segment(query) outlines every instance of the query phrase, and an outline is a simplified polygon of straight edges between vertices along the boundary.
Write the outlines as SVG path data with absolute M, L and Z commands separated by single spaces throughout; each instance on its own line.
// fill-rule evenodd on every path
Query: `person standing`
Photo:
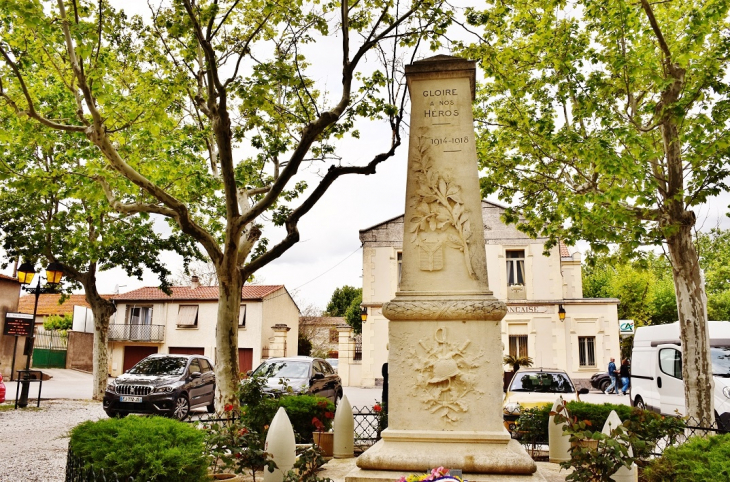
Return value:
M 622 385 L 621 390 L 623 395 L 626 395 L 629 387 L 630 375 L 630 368 L 628 359 L 624 359 L 622 362 L 619 373 L 620 378 Z
M 615 358 L 611 357 L 608 366 L 608 370 L 607 370 L 611 380 L 610 386 L 606 389 L 605 393 L 608 394 L 614 392 L 618 394 L 617 378 L 618 372 L 617 368 L 615 364 Z

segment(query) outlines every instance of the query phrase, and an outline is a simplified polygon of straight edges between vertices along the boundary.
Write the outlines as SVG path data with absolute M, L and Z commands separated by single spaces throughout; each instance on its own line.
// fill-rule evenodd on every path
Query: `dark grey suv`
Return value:
M 215 376 L 212 363 L 208 358 L 197 355 L 169 355 L 155 354 L 147 357 L 139 362 L 132 368 L 108 384 L 104 397 L 103 408 L 110 417 L 126 415 L 130 413 L 155 414 L 169 416 L 179 419 L 184 419 L 192 408 L 204 406 L 212 414 L 215 410 L 214 402 L 215 392 Z
M 327 398 L 337 406 L 343 395 L 341 380 L 334 369 L 324 359 L 302 356 L 297 357 L 271 358 L 263 361 L 260 366 L 248 375 L 267 378 L 265 391 L 275 396 L 282 392 L 283 385 L 287 385 L 293 394 L 307 394 Z

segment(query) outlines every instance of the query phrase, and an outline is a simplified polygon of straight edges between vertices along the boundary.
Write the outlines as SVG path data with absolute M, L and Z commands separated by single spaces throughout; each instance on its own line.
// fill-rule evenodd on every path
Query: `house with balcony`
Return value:
M 201 286 L 194 276 L 190 286 L 172 286 L 170 296 L 157 287 L 147 287 L 114 296 L 117 309 L 111 320 L 108 339 L 110 352 L 109 373 L 117 377 L 143 358 L 153 353 L 192 354 L 204 355 L 216 362 L 215 337 L 219 292 L 218 286 Z M 247 285 L 243 287 L 239 323 L 238 355 L 240 371 L 245 372 L 259 365 L 262 359 L 277 356 L 297 356 L 297 336 L 300 311 L 284 285 Z
M 489 286 L 496 298 L 506 303 L 508 312 L 501 323 L 503 355 L 530 356 L 536 366 L 565 369 L 576 383 L 587 383 L 593 373 L 604 371 L 610 357 L 620 358 L 617 299 L 596 299 L 582 298 L 581 253 L 571 251 L 562 242 L 544 254 L 546 238 L 531 239 L 512 225 L 503 224 L 500 217 L 505 208 L 493 202 L 481 201 Z M 340 339 L 340 375 L 351 386 L 374 386 L 382 382 L 382 366 L 388 359 L 388 321 L 382 314 L 383 303 L 390 301 L 399 289 L 405 216 L 401 215 L 359 232 L 363 247 L 363 305 L 367 310 L 367 321 L 363 324 L 361 361 L 342 355 L 354 350 L 355 340 L 349 333 L 342 333 Z M 350 359 L 349 373 L 342 373 Z

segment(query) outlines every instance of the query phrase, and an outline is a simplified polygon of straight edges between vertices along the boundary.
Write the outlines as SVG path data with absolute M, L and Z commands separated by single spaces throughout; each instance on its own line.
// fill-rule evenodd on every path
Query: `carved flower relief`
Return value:
M 443 269 L 443 246 L 459 250 L 463 253 L 468 273 L 475 280 L 476 276 L 471 263 L 468 242 L 472 234 L 469 218 L 464 208 L 460 187 L 446 175 L 442 175 L 433 168 L 433 161 L 429 154 L 428 137 L 421 135 L 418 139 L 418 155 L 411 160 L 418 187 L 415 194 L 411 199 L 413 214 L 409 220 L 411 240 L 419 249 L 420 269 L 426 271 L 434 271 Z

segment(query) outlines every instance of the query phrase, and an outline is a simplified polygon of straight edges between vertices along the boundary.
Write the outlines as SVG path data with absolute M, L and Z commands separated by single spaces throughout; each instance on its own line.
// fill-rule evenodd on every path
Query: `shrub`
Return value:
M 546 442 L 548 441 L 548 429 L 549 417 L 552 404 L 546 404 L 522 410 L 517 422 L 517 428 L 519 435 L 520 443 L 527 445 L 531 445 Z
M 284 408 L 292 424 L 295 434 L 298 443 L 313 443 L 312 431 L 328 431 L 332 426 L 334 415 L 335 407 L 332 402 L 325 398 L 306 395 L 290 396 L 284 396 L 280 398 L 280 406 Z
M 699 482 L 709 481 L 730 480 L 730 439 L 730 434 L 706 437 L 694 437 L 685 443 L 677 447 L 668 447 L 664 452 L 662 457 L 651 462 L 644 470 L 644 477 L 647 482 L 656 482 L 670 480 L 682 481 L 683 480 Z
M 175 420 L 159 417 L 143 417 L 133 416 L 121 419 L 115 418 L 83 422 L 72 429 L 68 448 L 83 462 L 85 468 L 92 468 L 96 472 L 103 469 L 106 474 L 116 473 L 119 480 L 132 477 L 136 480 L 180 482 L 200 482 L 207 474 L 207 461 L 204 452 L 203 433 L 189 425 Z

